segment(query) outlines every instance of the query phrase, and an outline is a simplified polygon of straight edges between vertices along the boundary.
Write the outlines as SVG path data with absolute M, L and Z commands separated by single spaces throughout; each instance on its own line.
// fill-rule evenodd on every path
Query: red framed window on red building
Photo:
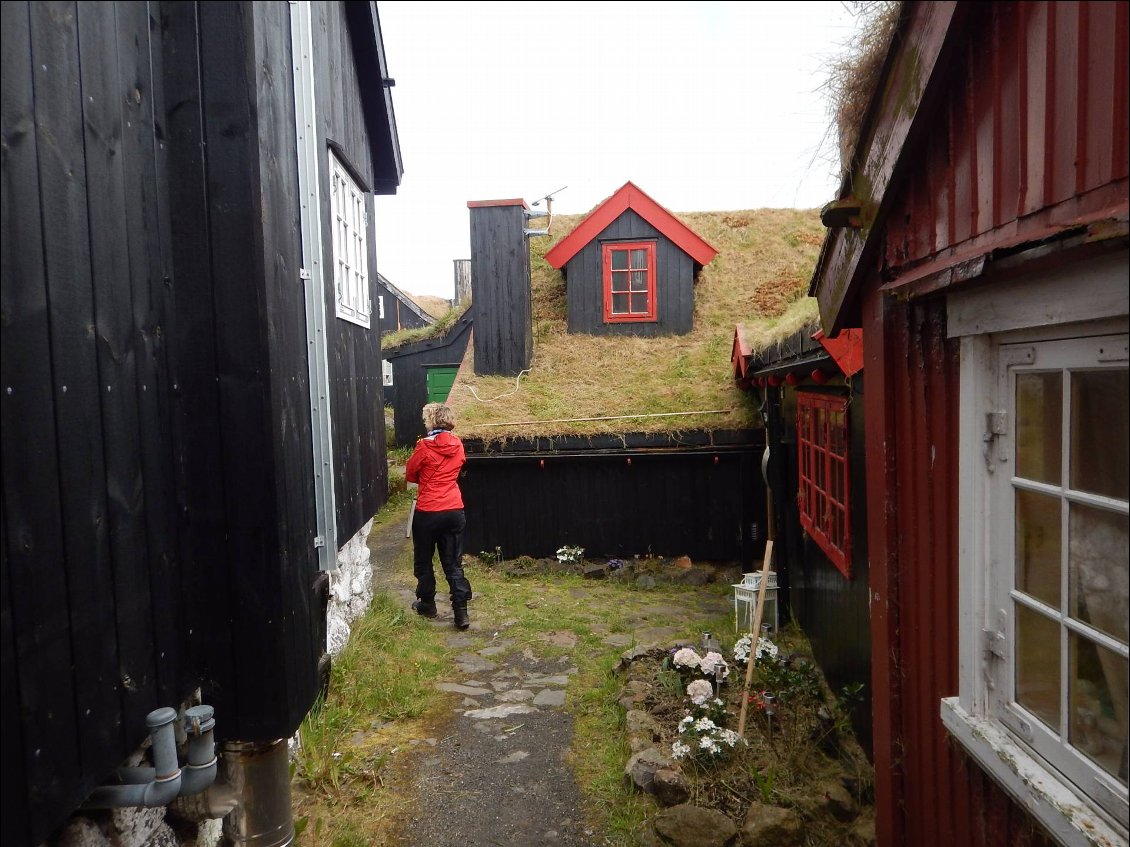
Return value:
M 797 394 L 798 477 L 799 481 L 798 503 L 801 525 L 845 577 L 851 577 L 851 531 L 848 415 L 848 397 L 801 392 Z
M 656 270 L 655 265 L 656 251 L 654 242 L 622 242 L 604 244 L 602 250 L 603 266 L 604 322 L 656 321 L 656 305 Z

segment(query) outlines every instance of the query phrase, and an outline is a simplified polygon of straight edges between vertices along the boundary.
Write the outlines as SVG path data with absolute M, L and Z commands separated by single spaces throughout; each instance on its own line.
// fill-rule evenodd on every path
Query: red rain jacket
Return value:
M 465 453 L 461 440 L 446 430 L 442 430 L 418 441 L 415 449 L 406 466 L 406 481 L 418 483 L 417 511 L 432 512 L 463 509 L 463 502 L 457 482 L 458 475 L 465 462 Z

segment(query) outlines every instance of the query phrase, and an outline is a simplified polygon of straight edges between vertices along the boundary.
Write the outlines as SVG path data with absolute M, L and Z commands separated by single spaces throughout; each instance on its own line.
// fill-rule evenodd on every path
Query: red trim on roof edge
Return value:
M 828 352 L 846 377 L 850 377 L 863 369 L 863 331 L 859 328 L 849 328 L 840 331 L 835 337 L 830 338 L 825 336 L 823 330 L 819 330 L 810 337 L 818 341 Z
M 468 208 L 477 208 L 490 207 L 519 205 L 527 209 L 529 208 L 523 198 L 515 198 L 513 199 L 487 200 L 485 201 L 467 201 Z
M 568 235 L 545 254 L 545 260 L 556 269 L 560 269 L 575 255 L 627 209 L 631 208 L 692 258 L 698 265 L 705 266 L 714 258 L 718 251 L 706 242 L 670 212 L 629 181 L 603 202 Z

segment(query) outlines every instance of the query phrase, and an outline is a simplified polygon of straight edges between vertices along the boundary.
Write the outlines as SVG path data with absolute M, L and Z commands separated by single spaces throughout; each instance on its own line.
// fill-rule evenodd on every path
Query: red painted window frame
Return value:
M 656 294 L 656 245 L 654 241 L 644 242 L 609 242 L 602 245 L 603 294 L 604 300 L 604 322 L 609 323 L 652 322 L 657 321 Z M 647 250 L 647 311 L 643 313 L 612 314 L 612 267 L 611 256 L 614 251 L 628 251 L 641 249 Z M 631 268 L 629 251 L 629 280 Z M 631 299 L 629 293 L 629 309 Z
M 807 392 L 797 392 L 798 509 L 802 526 L 844 576 L 851 579 L 851 523 L 848 409 L 849 397 Z

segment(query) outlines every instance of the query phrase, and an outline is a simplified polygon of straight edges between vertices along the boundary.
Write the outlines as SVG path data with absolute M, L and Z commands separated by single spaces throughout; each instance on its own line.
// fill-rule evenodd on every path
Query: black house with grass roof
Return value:
M 546 261 L 566 277 L 568 292 L 568 330 L 573 333 L 614 334 L 650 336 L 688 333 L 693 327 L 694 283 L 700 270 L 716 256 L 717 250 L 661 205 L 629 181 L 592 211 L 578 226 L 544 255 Z
M 585 216 L 555 215 L 544 230 L 529 226 L 535 215 L 522 200 L 469 202 L 476 317 L 474 335 L 447 402 L 455 411 L 469 461 L 461 483 L 468 521 L 464 547 L 470 552 L 501 550 L 504 558 L 552 556 L 563 545 L 583 547 L 587 559 L 690 556 L 696 562 L 739 563 L 747 571 L 762 554 L 766 533 L 765 487 L 759 465 L 766 437 L 760 416 L 716 352 L 729 344 L 733 321 L 760 294 L 765 300 L 790 299 L 805 290 L 819 240 L 819 217 L 797 209 L 671 214 L 630 183 Z M 600 263 L 607 252 L 639 250 L 642 242 L 657 260 L 637 269 L 628 254 L 626 298 L 612 308 L 632 310 L 631 296 L 641 293 L 654 305 L 654 320 L 604 321 L 604 297 L 625 293 L 611 285 L 611 275 L 622 270 L 609 262 L 610 285 L 603 289 Z M 644 275 L 643 292 L 632 292 L 632 272 Z M 713 262 L 718 245 L 728 261 Z

